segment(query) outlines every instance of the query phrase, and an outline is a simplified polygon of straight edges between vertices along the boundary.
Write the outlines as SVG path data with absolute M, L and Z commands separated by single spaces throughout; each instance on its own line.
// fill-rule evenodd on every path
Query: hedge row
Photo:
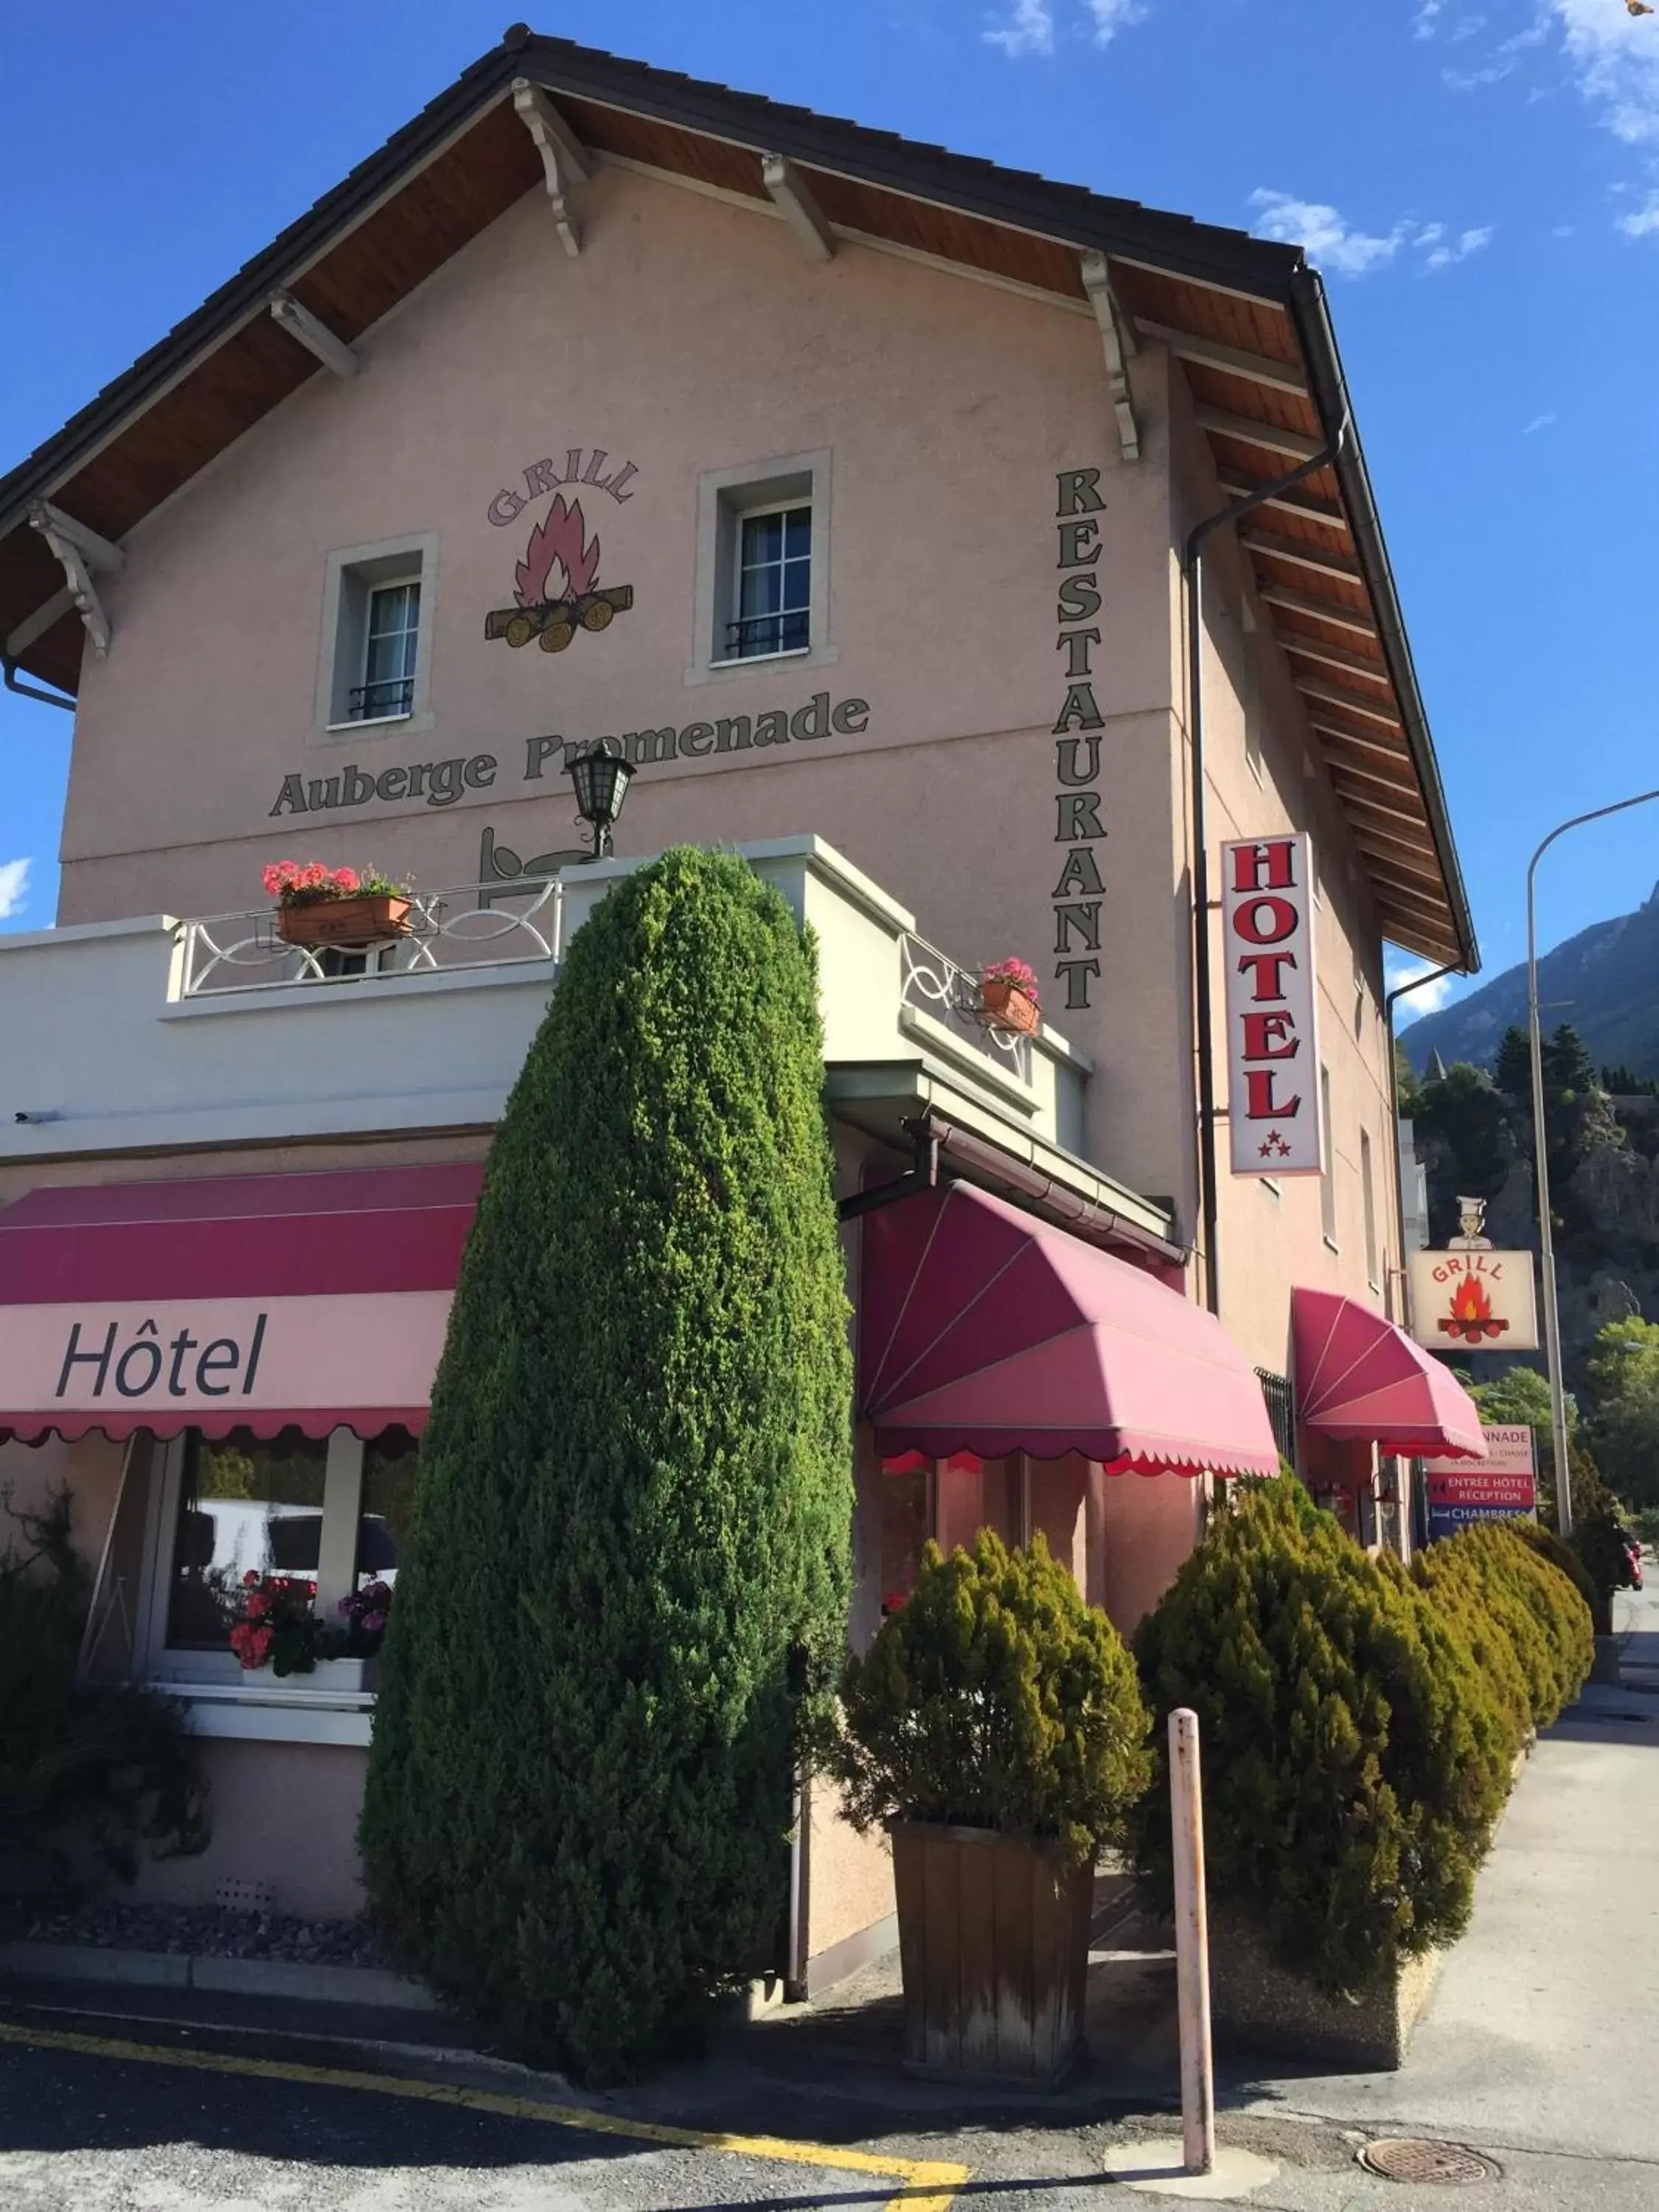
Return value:
M 1497 1526 L 1437 1545 L 1410 1572 L 1391 1557 L 1371 1558 L 1295 1481 L 1249 1485 L 1212 1524 L 1136 1639 L 1144 1689 L 1158 1723 L 1176 1705 L 1197 1710 L 1202 1733 L 1208 1874 L 1214 1899 L 1261 1925 L 1279 1961 L 1334 1995 L 1358 1995 L 1387 1979 L 1398 1960 L 1455 1940 L 1468 1922 L 1475 1875 L 1506 1794 L 1515 1753 L 1533 1728 L 1551 1721 L 1587 1675 L 1593 1651 L 1588 1610 L 1569 1579 L 1514 1530 Z M 1155 1785 L 1139 1808 L 1137 1855 L 1155 1895 L 1168 1898 L 1170 1878 L 1167 1788 Z M 1163 1784 L 1164 1729 L 1153 1739 Z

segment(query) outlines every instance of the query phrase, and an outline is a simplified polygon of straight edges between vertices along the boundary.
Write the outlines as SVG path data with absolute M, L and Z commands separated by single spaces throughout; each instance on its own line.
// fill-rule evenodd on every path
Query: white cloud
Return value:
M 1052 55 L 1054 43 L 1054 23 L 1049 0 L 1016 0 L 1012 14 L 1006 24 L 984 31 L 984 41 L 1000 47 L 1010 58 L 1019 58 L 1030 54 Z
M 1530 436 L 1543 429 L 1554 424 L 1559 419 L 1557 413 L 1552 411 L 1541 413 L 1536 416 L 1524 426 L 1522 435 Z
M 1436 34 L 1438 19 L 1443 12 L 1447 0 L 1422 0 L 1414 21 L 1414 37 L 1420 41 L 1432 39 Z
M 1435 234 L 1431 240 L 1425 231 L 1414 241 L 1419 246 L 1430 246 L 1424 264 L 1425 270 L 1435 270 L 1453 265 L 1488 245 L 1494 233 L 1492 225 L 1464 229 L 1453 240 L 1445 240 L 1442 225 L 1429 227 Z
M 1410 225 L 1398 222 L 1388 234 L 1370 234 L 1347 226 L 1334 206 L 1309 202 L 1275 190 L 1260 189 L 1251 194 L 1250 205 L 1258 211 L 1254 228 L 1263 237 L 1304 246 L 1311 260 L 1335 273 L 1358 277 L 1392 260 L 1410 234 Z
M 1399 1019 L 1402 1025 L 1436 1011 L 1447 1001 L 1455 983 L 1462 979 L 1447 975 L 1411 994 L 1408 999 L 1401 1002 Z M 1390 963 L 1386 977 L 1388 988 L 1392 990 L 1431 975 L 1438 963 L 1420 962 L 1395 966 Z
M 1250 204 L 1256 212 L 1254 228 L 1261 236 L 1303 246 L 1311 260 L 1332 273 L 1358 277 L 1389 264 L 1404 252 L 1421 255 L 1420 268 L 1435 271 L 1463 260 L 1488 244 L 1494 233 L 1492 226 L 1468 228 L 1452 234 L 1443 222 L 1421 223 L 1402 216 L 1384 234 L 1369 234 L 1349 226 L 1335 208 L 1326 204 L 1308 202 L 1286 193 L 1262 189 L 1252 193 Z
M 982 33 L 984 41 L 998 47 L 1011 59 L 1053 56 L 1059 36 L 1066 34 L 1056 16 L 1055 0 L 1013 0 L 1006 17 Z M 1073 0 L 1079 33 L 1085 30 L 1096 45 L 1108 46 L 1119 32 L 1143 21 L 1148 11 L 1148 0 Z
M 1583 94 L 1600 113 L 1604 125 L 1628 144 L 1659 144 L 1659 18 L 1633 17 L 1614 0 L 1544 0 L 1544 18 L 1559 24 L 1565 52 Z
M 1102 46 L 1109 45 L 1120 29 L 1127 28 L 1143 19 L 1146 11 L 1141 0 L 1085 0 L 1092 23 L 1095 42 Z
M 32 861 L 26 858 L 0 863 L 0 921 L 21 911 L 27 902 L 27 884 Z
M 1641 206 L 1621 216 L 1617 220 L 1617 228 L 1630 237 L 1643 237 L 1659 232 L 1659 186 L 1650 190 Z

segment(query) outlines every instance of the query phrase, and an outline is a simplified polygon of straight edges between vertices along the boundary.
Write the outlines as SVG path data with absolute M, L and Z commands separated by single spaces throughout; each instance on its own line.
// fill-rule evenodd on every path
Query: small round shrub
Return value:
M 844 1789 L 848 1814 L 860 1830 L 897 1820 L 986 1827 L 1036 1841 L 1055 1840 L 1073 1863 L 1086 1862 L 1123 1835 L 1127 1813 L 1149 1780 L 1148 1719 L 1130 1652 L 1105 1614 L 1085 1605 L 1069 1571 L 1051 1559 L 1040 1532 L 1028 1550 L 1008 1550 L 990 1530 L 980 1531 L 971 1556 L 958 1547 L 948 1559 L 930 1542 L 908 1601 L 883 1625 L 866 1656 L 847 1662 L 840 1724 L 823 1746 L 822 1760 Z
M 1385 1980 L 1397 1960 L 1454 1939 L 1468 1923 L 1474 1881 L 1506 1791 L 1516 1731 L 1462 1637 L 1395 1560 L 1371 1559 L 1291 1480 L 1246 1485 L 1234 1508 L 1216 1518 L 1136 1638 L 1144 1686 L 1158 1722 L 1183 1705 L 1200 1715 L 1209 1887 L 1217 1902 L 1260 1925 L 1279 1961 L 1332 1995 L 1358 1995 Z M 1164 1790 L 1154 1786 L 1138 1818 L 1137 1853 L 1154 1899 L 1169 1901 L 1170 1817 Z
M 1543 1635 L 1529 1607 L 1504 1574 L 1489 1550 L 1479 1542 L 1483 1531 L 1471 1528 L 1421 1550 L 1412 1562 L 1411 1577 L 1465 1643 L 1513 1729 L 1516 1747 L 1540 1724 L 1540 1708 L 1551 1706 L 1556 1672 L 1553 1656 L 1543 1649 Z

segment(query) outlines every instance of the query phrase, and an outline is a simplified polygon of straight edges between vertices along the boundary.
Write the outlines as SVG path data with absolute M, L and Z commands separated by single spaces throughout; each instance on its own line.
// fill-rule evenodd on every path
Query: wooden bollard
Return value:
M 1208 2175 L 1215 2166 L 1214 2102 L 1199 1729 L 1198 1715 L 1189 1708 L 1171 1711 L 1168 1724 L 1173 1851 L 1184 2172 Z

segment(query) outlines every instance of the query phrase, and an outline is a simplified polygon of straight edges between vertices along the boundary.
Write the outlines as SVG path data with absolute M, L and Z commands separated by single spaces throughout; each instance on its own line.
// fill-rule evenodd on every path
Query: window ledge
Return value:
M 288 1681 L 258 1686 L 150 1678 L 145 1686 L 155 1692 L 178 1699 L 188 1710 L 192 1733 L 198 1737 L 304 1742 L 368 1747 L 375 1698 L 370 1691 L 295 1689 Z
M 725 657 L 712 659 L 708 664 L 711 669 L 726 670 L 764 664 L 786 659 L 809 658 L 815 648 L 810 644 L 800 647 L 783 649 L 769 653 Z
M 376 716 L 352 717 L 343 720 L 330 721 L 325 726 L 328 733 L 334 734 L 364 729 L 386 727 L 408 722 L 414 719 L 414 708 L 401 713 Z

